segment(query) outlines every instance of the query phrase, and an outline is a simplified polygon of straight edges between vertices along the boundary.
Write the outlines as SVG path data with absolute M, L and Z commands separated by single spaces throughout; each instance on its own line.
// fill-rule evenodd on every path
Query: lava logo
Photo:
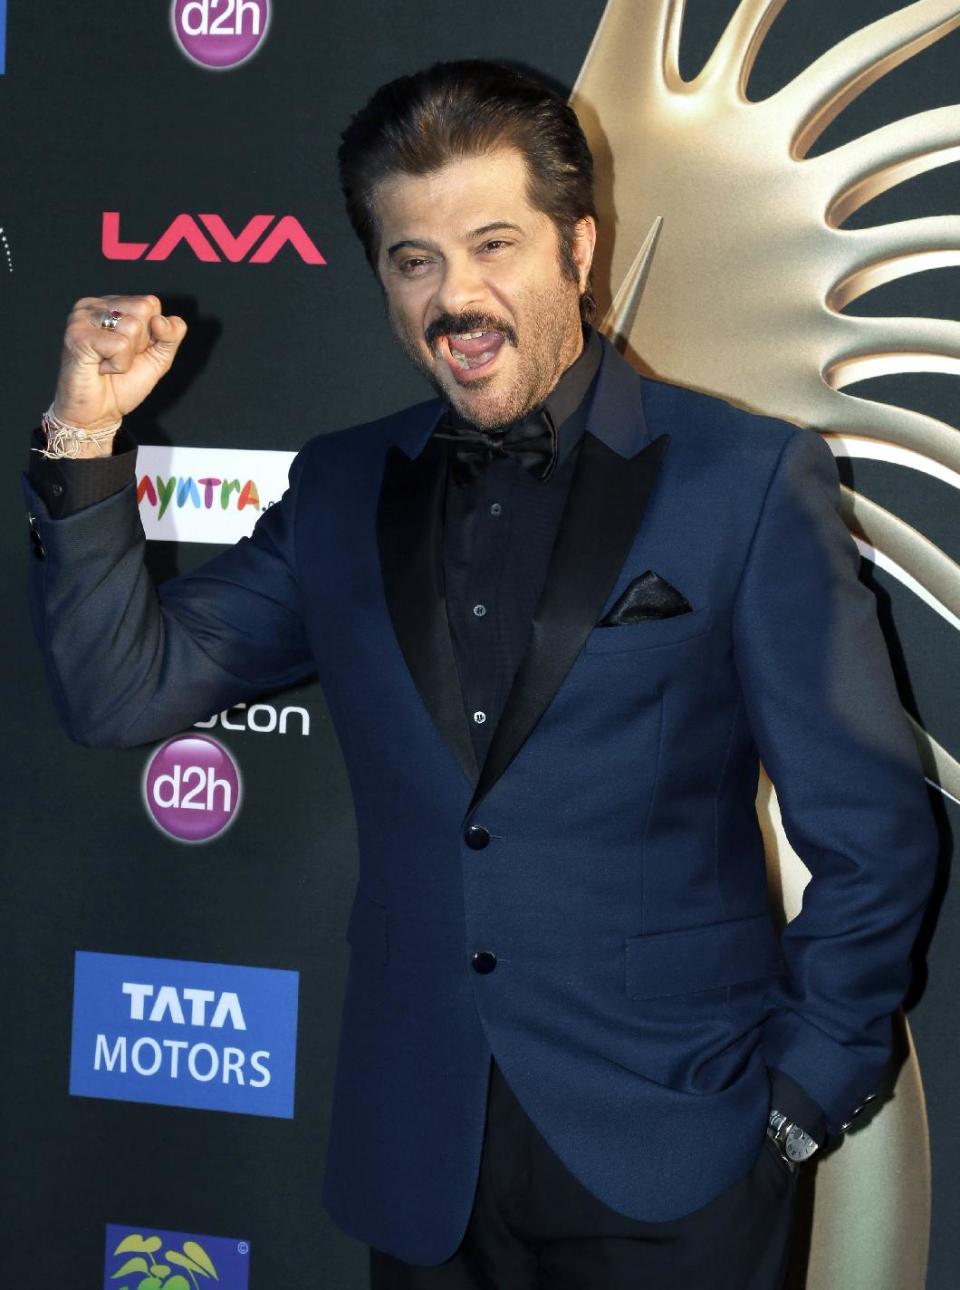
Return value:
M 238 766 L 227 749 L 211 737 L 203 735 L 187 735 L 173 738 L 159 747 L 148 760 L 142 782 L 144 801 L 151 819 L 164 832 L 178 841 L 191 844 L 207 842 L 223 833 L 235 819 L 240 805 L 241 785 Z
M 257 50 L 266 36 L 271 17 L 270 0 L 173 0 L 171 7 L 171 23 L 175 37 L 182 51 L 194 62 L 210 70 L 222 70 L 245 63 Z
M 177 214 L 155 243 L 122 240 L 120 233 L 120 212 L 106 210 L 102 215 L 101 245 L 104 257 L 110 260 L 133 260 L 164 261 L 183 242 L 199 261 L 210 263 L 221 262 L 221 255 L 233 264 L 244 261 L 255 264 L 270 263 L 285 244 L 291 245 L 306 264 L 325 265 L 326 261 L 299 221 L 292 215 L 257 214 L 252 216 L 238 233 L 233 233 L 220 215 L 200 213 L 196 219 L 188 213 Z M 272 223 L 272 228 L 256 250 L 249 254 Z
M 107 1224 L 103 1290 L 188 1290 L 199 1290 L 201 1279 L 216 1281 L 221 1290 L 248 1290 L 250 1245 L 248 1241 L 147 1228 L 151 1235 L 128 1226 Z
M 72 1095 L 242 1113 L 288 1119 L 293 1117 L 299 975 L 292 971 L 77 951 L 76 955 L 69 1091 Z

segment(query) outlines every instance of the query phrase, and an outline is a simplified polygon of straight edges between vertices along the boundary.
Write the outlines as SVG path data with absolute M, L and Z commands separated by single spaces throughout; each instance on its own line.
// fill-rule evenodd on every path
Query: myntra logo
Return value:
M 269 449 L 216 448 L 142 444 L 138 449 L 136 494 L 147 539 L 222 544 L 229 544 L 249 536 L 259 515 L 282 498 L 294 452 Z
M 223 479 L 218 476 L 206 475 L 198 479 L 191 476 L 180 477 L 142 474 L 138 478 L 136 495 L 138 503 L 158 508 L 158 518 L 162 518 L 173 500 L 178 509 L 190 505 L 196 508 L 212 509 L 216 498 L 222 511 L 228 509 L 235 493 L 236 510 L 242 510 L 249 505 L 260 511 L 260 496 L 255 481 L 248 479 L 242 486 L 239 479 Z
M 112 260 L 133 260 L 164 261 L 183 243 L 199 261 L 214 263 L 225 259 L 232 263 L 245 262 L 259 264 L 271 262 L 282 248 L 289 244 L 306 264 L 325 265 L 326 261 L 297 218 L 291 215 L 256 214 L 251 217 L 240 231 L 234 233 L 219 214 L 202 213 L 195 217 L 186 213 L 178 214 L 154 242 L 126 241 L 121 239 L 119 211 L 107 211 L 102 213 L 102 251 L 105 258 Z

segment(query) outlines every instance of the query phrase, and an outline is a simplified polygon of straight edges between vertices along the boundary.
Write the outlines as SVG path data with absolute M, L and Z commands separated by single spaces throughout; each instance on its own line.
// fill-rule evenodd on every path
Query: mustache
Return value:
M 501 333 L 507 342 L 516 347 L 518 343 L 516 331 L 508 322 L 493 315 L 474 310 L 462 312 L 458 314 L 444 313 L 435 318 L 426 328 L 424 334 L 425 339 L 432 352 L 436 353 L 439 341 L 443 335 L 458 334 L 481 331 L 496 331 Z

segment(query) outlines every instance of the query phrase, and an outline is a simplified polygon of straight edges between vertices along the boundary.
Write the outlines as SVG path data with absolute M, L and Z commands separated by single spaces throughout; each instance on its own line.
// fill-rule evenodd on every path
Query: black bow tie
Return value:
M 549 478 L 557 464 L 558 439 L 556 430 L 551 418 L 544 412 L 500 432 L 485 431 L 472 428 L 447 426 L 435 432 L 435 437 L 449 442 L 450 462 L 456 481 L 461 484 L 475 480 L 483 469 L 496 457 L 513 457 L 523 467 L 542 480 Z

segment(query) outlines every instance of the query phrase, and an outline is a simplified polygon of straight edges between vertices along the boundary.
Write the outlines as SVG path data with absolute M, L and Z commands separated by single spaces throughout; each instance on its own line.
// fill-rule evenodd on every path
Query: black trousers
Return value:
M 795 1174 L 766 1140 L 751 1171 L 698 1211 L 670 1222 L 640 1222 L 619 1214 L 600 1201 L 573 1176 L 538 1133 L 493 1062 L 477 1192 L 464 1238 L 452 1257 L 440 1265 L 425 1267 L 408 1264 L 375 1248 L 370 1251 L 370 1290 L 781 1290 L 786 1276 L 794 1207 Z

